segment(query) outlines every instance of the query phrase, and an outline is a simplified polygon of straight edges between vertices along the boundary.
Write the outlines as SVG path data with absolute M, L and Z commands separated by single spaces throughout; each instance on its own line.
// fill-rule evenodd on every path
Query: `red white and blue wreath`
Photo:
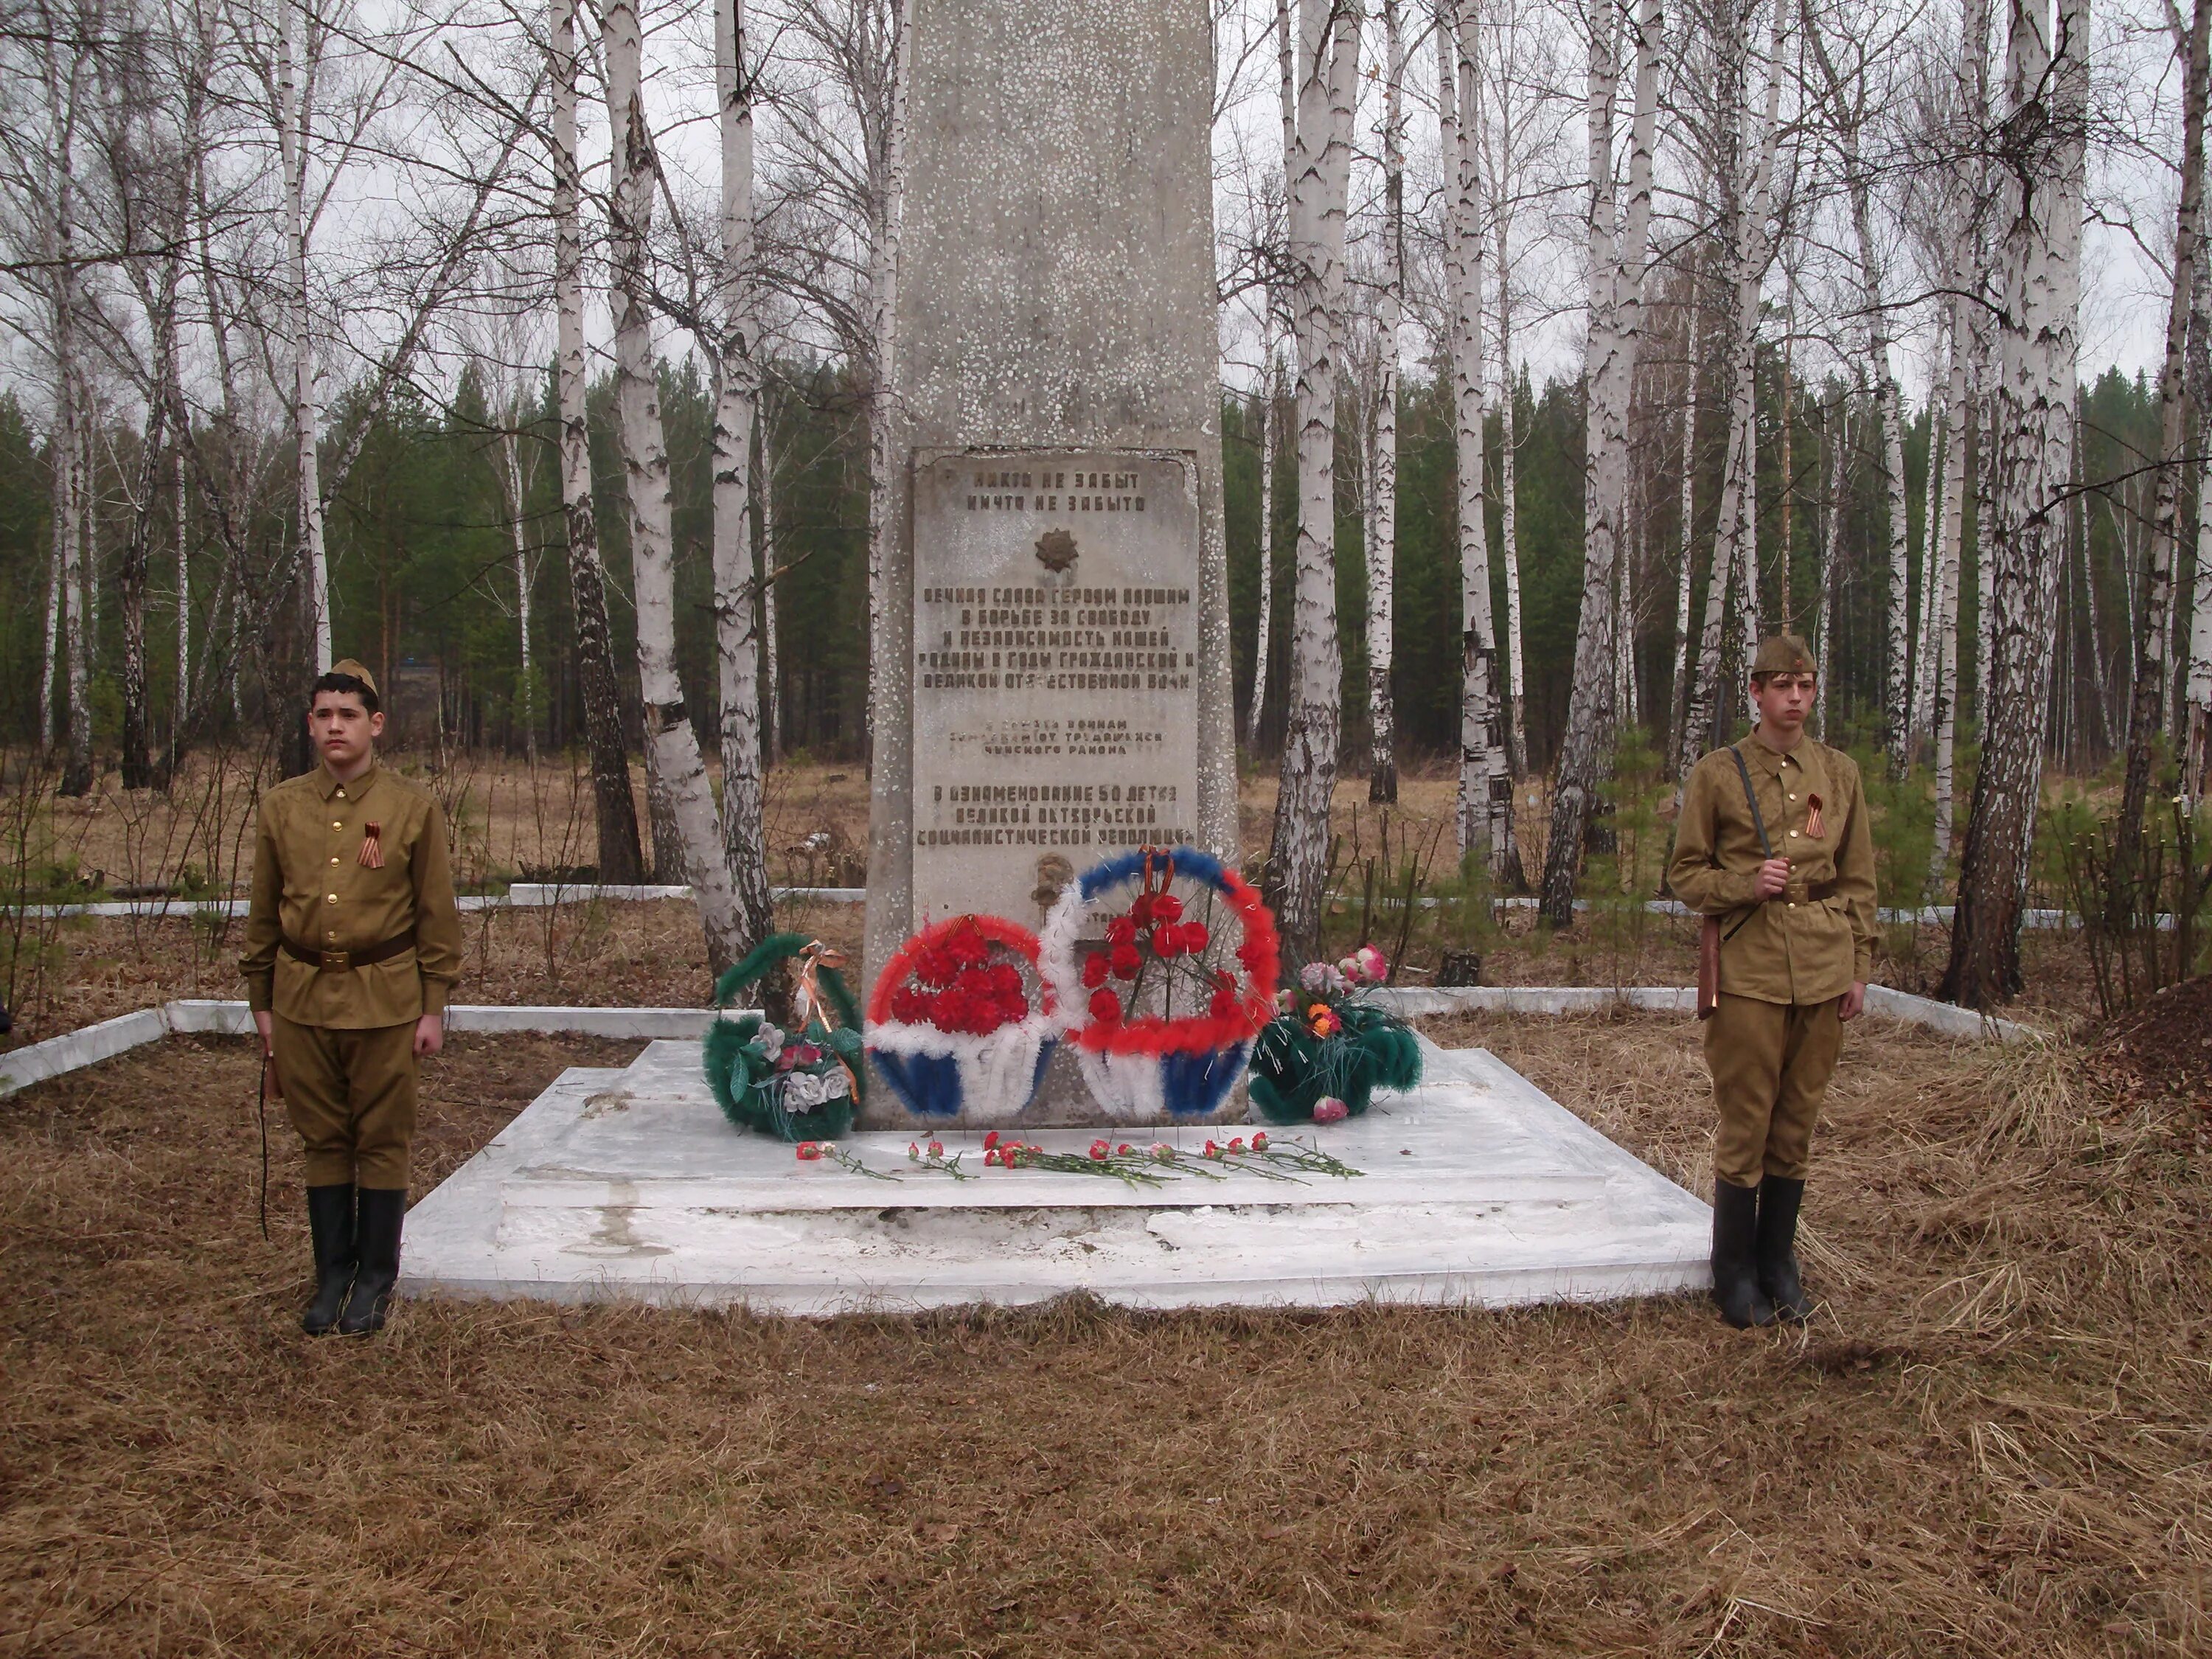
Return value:
M 1039 970 L 1037 938 L 1012 922 L 990 916 L 963 915 L 939 922 L 908 939 L 879 975 L 870 1001 L 865 1044 L 878 1073 L 915 1117 L 939 1123 L 988 1124 L 1009 1121 L 1035 1097 L 1060 1030 L 1056 992 Z
M 1192 848 L 1139 849 L 1108 860 L 1066 888 L 1047 920 L 1040 941 L 1044 969 L 1070 1017 L 1084 1016 L 1071 1037 L 1087 1083 L 1101 1106 L 1122 1121 L 1193 1120 L 1218 1110 L 1245 1066 L 1252 1041 L 1274 1012 L 1279 943 L 1273 919 L 1255 889 L 1218 860 Z

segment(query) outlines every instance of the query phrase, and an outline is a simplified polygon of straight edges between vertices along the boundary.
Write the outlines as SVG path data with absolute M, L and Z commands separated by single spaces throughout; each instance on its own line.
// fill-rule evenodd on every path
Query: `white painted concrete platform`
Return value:
M 872 1181 L 830 1164 L 799 1164 L 790 1146 L 730 1127 L 713 1103 L 692 1042 L 657 1041 L 625 1070 L 572 1068 L 409 1216 L 402 1288 L 413 1294 L 726 1304 L 800 1315 L 1039 1300 L 1077 1289 L 1132 1306 L 1327 1305 L 1370 1299 L 1492 1305 L 1613 1298 L 1704 1286 L 1711 1220 L 1707 1206 L 1584 1124 L 1485 1050 L 1428 1051 L 1429 1081 L 1352 1122 L 1302 1133 L 1365 1175 L 1294 1184 L 1237 1173 L 1219 1182 L 1187 1176 L 1136 1189 L 1100 1176 L 983 1169 L 978 1136 L 943 1136 L 980 1178 L 964 1182 L 911 1168 L 906 1133 L 855 1133 L 842 1145 L 898 1182 Z M 1081 1150 L 1095 1132 L 1069 1129 L 1033 1134 L 1052 1150 Z M 1217 1129 L 1164 1132 L 1194 1152 Z

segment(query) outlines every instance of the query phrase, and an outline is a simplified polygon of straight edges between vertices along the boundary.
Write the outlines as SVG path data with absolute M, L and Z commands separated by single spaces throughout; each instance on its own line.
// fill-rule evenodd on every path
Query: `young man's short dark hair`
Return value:
M 310 708 L 317 696 L 324 692 L 356 695 L 362 699 L 364 708 L 370 713 L 380 712 L 379 696 L 372 685 L 356 675 L 333 670 L 319 677 L 311 688 Z

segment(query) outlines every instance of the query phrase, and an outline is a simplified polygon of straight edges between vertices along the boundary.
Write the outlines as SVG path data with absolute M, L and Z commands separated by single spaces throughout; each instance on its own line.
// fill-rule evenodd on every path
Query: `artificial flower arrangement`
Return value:
M 865 1042 L 878 1073 L 914 1115 L 926 1120 L 984 1123 L 1005 1121 L 1021 1112 L 1035 1097 L 1060 1034 L 1055 993 L 1039 969 L 1037 938 L 1012 922 L 990 916 L 961 915 L 934 924 L 908 939 L 885 966 L 871 996 Z
M 1301 970 L 1299 986 L 1281 993 L 1282 1009 L 1261 1034 L 1252 1057 L 1249 1091 L 1255 1108 L 1270 1122 L 1334 1122 L 1366 1112 L 1376 1088 L 1406 1090 L 1418 1083 L 1423 1066 L 1418 1042 L 1405 1022 L 1367 1000 L 1364 993 L 1388 979 L 1389 963 L 1380 950 L 1368 944 L 1337 963 L 1312 963 Z
M 763 1011 L 750 1008 L 716 1019 L 702 1042 L 706 1074 L 724 1114 L 735 1124 L 792 1141 L 831 1141 L 848 1132 L 860 1105 L 863 1087 L 859 1010 L 839 969 L 845 960 L 836 951 L 801 933 L 773 934 L 717 980 L 714 1004 L 725 1009 L 738 994 L 787 961 L 794 963 L 791 1030 L 770 1023 Z
M 1122 1121 L 1193 1120 L 1219 1110 L 1244 1067 L 1253 1039 L 1273 1013 L 1279 945 L 1273 918 L 1241 875 L 1205 853 L 1186 848 L 1138 849 L 1100 863 L 1064 890 L 1046 922 L 1041 942 L 1044 969 L 1075 1027 L 1072 1040 L 1087 1083 L 1097 1102 Z

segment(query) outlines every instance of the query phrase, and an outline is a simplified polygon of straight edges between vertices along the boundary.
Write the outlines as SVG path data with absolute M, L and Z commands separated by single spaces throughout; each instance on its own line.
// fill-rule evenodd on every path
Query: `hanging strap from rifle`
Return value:
M 1755 795 L 1755 792 L 1741 746 L 1731 744 L 1729 750 L 1737 766 L 1747 800 L 1765 860 L 1771 861 L 1776 856 Z M 1758 910 L 1760 901 L 1756 901 L 1723 937 L 1723 942 L 1731 939 Z

